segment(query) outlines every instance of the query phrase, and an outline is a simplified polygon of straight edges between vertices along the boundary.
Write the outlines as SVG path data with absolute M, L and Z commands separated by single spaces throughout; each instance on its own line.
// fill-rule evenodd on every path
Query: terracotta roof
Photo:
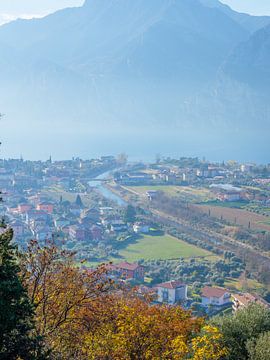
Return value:
M 165 282 L 157 285 L 157 287 L 160 287 L 170 289 L 175 289 L 179 287 L 186 285 L 184 284 L 180 281 L 176 281 L 172 280 L 171 281 Z
M 233 294 L 234 299 L 244 306 L 246 306 L 251 303 L 254 302 L 265 306 L 270 307 L 270 304 L 262 298 L 257 295 L 246 293 L 242 294 Z
M 205 297 L 209 298 L 214 297 L 219 298 L 223 296 L 229 291 L 223 288 L 211 287 L 207 286 L 202 289 L 202 296 Z
M 105 264 L 104 266 L 107 271 L 112 271 L 117 270 L 117 268 L 115 264 Z
M 133 271 L 137 269 L 140 265 L 136 264 L 138 263 L 133 263 L 123 262 L 122 263 L 116 264 L 116 267 L 120 269 L 129 270 Z

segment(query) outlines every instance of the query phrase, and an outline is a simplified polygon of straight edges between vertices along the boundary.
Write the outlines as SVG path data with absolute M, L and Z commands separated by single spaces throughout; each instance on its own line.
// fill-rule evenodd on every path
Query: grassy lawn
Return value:
M 78 193 L 74 193 L 68 192 L 61 188 L 62 187 L 54 186 L 56 187 L 51 187 L 43 190 L 41 194 L 56 201 L 59 201 L 61 195 L 63 199 L 63 201 L 70 201 L 71 203 L 75 202 Z M 80 194 L 82 201 L 85 206 L 91 206 L 93 202 L 93 195 L 91 194 Z
M 89 267 L 94 267 L 101 263 L 106 263 L 111 262 L 118 263 L 124 261 L 135 262 L 141 259 L 150 260 L 175 260 L 179 258 L 188 258 L 197 257 L 206 258 L 210 261 L 216 261 L 217 256 L 207 251 L 185 242 L 169 235 L 154 236 L 144 235 L 135 241 L 130 243 L 124 248 L 119 251 L 119 257 L 116 258 L 112 257 L 102 261 L 89 261 L 84 263 L 83 265 Z M 77 265 L 82 266 L 79 262 Z
M 252 292 L 252 291 L 256 292 L 264 288 L 264 286 L 257 281 L 253 279 L 246 279 L 244 282 L 239 279 L 229 279 L 225 281 L 224 287 L 228 287 L 227 288 L 245 292 L 245 291 L 249 291 Z
M 249 203 L 246 201 L 240 201 L 230 202 L 214 201 L 210 201 L 205 204 L 206 205 L 213 206 L 217 206 L 227 208 L 233 208 L 244 209 Z
M 186 258 L 204 256 L 209 256 L 213 255 L 209 252 L 187 243 L 169 235 L 155 236 L 145 235 L 133 243 L 129 244 L 126 248 L 119 251 L 120 256 L 125 260 L 132 262 L 136 261 L 140 259 L 165 259 Z

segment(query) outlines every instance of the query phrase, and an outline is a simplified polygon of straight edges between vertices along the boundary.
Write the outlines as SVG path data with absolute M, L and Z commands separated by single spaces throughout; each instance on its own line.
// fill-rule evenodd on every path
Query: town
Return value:
M 31 161 L 20 159 L 0 159 L 0 187 L 2 194 L 1 215 L 5 222 L 13 229 L 15 240 L 23 250 L 33 238 L 44 247 L 49 241 L 65 249 L 76 253 L 77 265 L 87 269 L 94 268 L 105 262 L 109 275 L 116 281 L 134 287 L 139 294 L 154 294 L 153 302 L 181 305 L 197 314 L 211 316 L 221 312 L 236 311 L 254 301 L 269 307 L 270 291 L 270 165 L 242 164 L 233 161 L 214 163 L 196 158 L 163 159 L 158 155 L 154 163 L 128 162 L 126 155 L 122 154 L 117 157 L 109 156 L 88 160 L 77 158 L 65 161 L 53 161 L 51 157 L 46 161 Z

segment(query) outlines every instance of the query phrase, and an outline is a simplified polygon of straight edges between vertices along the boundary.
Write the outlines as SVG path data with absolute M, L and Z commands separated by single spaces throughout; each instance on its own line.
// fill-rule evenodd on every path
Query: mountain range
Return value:
M 241 159 L 267 161 L 268 144 L 267 135 L 270 129 L 270 110 L 269 101 L 270 79 L 270 18 L 237 13 L 217 0 L 87 0 L 82 7 L 61 10 L 42 19 L 19 20 L 0 26 L 0 74 L 1 78 L 0 95 L 0 108 L 6 115 L 2 122 L 2 135 L 8 153 L 22 153 L 29 157 L 44 157 L 52 152 L 60 157 L 74 155 L 88 156 L 93 152 L 111 152 L 126 151 L 136 157 L 146 157 L 159 152 L 169 155 L 193 154 L 224 158 L 233 157 Z

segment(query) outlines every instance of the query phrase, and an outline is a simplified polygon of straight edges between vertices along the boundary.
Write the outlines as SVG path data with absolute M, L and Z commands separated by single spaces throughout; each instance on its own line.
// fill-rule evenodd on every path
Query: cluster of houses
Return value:
M 99 210 L 85 208 L 82 204 L 72 203 L 67 204 L 59 195 L 59 199 L 55 200 L 48 196 L 45 196 L 43 191 L 52 186 L 60 188 L 70 193 L 85 192 L 89 190 L 88 182 L 96 176 L 117 166 L 117 160 L 112 156 L 104 156 L 99 159 L 83 160 L 76 158 L 64 161 L 52 161 L 51 157 L 48 161 L 25 161 L 22 159 L 16 159 L 0 160 L 0 188 L 3 195 L 3 201 L 0 208 L 0 216 L 8 218 L 9 223 L 14 230 L 15 236 L 18 241 L 24 241 L 30 238 L 34 238 L 40 241 L 50 239 L 56 234 L 61 233 L 61 236 L 75 240 L 83 241 L 87 239 L 101 239 L 102 235 L 102 223 L 99 228 L 96 223 L 101 217 Z M 115 229 L 118 224 L 115 221 Z
M 232 293 L 228 290 L 223 288 L 217 287 L 206 286 L 201 289 L 201 306 L 205 308 L 206 312 L 213 309 L 217 311 L 224 308 L 232 308 L 233 311 L 236 311 L 242 308 L 247 306 L 252 303 L 256 303 L 266 307 L 270 309 L 270 304 L 263 299 L 259 296 L 248 293 Z M 170 281 L 156 285 L 157 297 L 157 301 L 161 303 L 167 303 L 173 305 L 179 303 L 184 303 L 188 300 L 187 291 L 188 286 L 179 281 Z
M 211 190 L 216 200 L 223 202 L 239 202 L 237 201 L 256 202 L 265 205 L 270 205 L 270 198 L 269 191 L 263 191 L 255 188 L 241 187 L 242 182 L 240 175 L 246 172 L 245 167 L 242 167 L 242 171 L 239 169 L 235 171 L 230 170 L 215 166 L 208 165 L 206 168 L 199 169 L 187 168 L 183 169 L 172 166 L 160 167 L 160 169 L 154 169 L 137 172 L 130 171 L 128 172 L 124 171 L 122 174 L 117 173 L 115 180 L 119 185 L 126 186 L 134 186 L 177 185 L 204 185 Z M 267 179 L 257 179 L 253 175 L 250 179 L 254 184 L 266 186 L 268 184 Z M 157 191 L 151 190 L 146 194 L 150 200 L 157 196 Z M 244 184 L 248 183 L 247 179 L 246 177 L 242 179 Z M 237 182 L 240 186 L 234 186 L 230 182 Z M 248 167 L 247 169 L 252 169 L 252 167 Z
M 36 161 L 32 162 L 21 159 L 0 160 L 0 188 L 3 194 L 4 201 L 0 209 L 0 216 L 8 216 L 10 225 L 13 229 L 17 241 L 22 243 L 26 240 L 36 238 L 40 243 L 58 236 L 75 243 L 93 242 L 92 243 L 106 242 L 110 235 L 114 236 L 128 231 L 137 234 L 150 232 L 150 224 L 143 222 L 127 223 L 117 209 L 109 206 L 103 206 L 97 203 L 92 207 L 85 207 L 80 198 L 73 202 L 64 201 L 60 198 L 55 200 L 41 194 L 43 189 L 50 186 L 58 186 L 71 193 L 75 193 L 86 190 L 88 182 L 100 173 L 116 167 L 118 163 L 114 157 L 110 156 L 98 159 L 88 160 L 74 159 L 67 161 L 58 161 L 52 162 L 51 157 L 47 162 Z M 202 163 L 196 166 L 158 165 L 150 171 L 141 170 L 118 172 L 115 176 L 115 181 L 122 185 L 183 184 L 196 184 L 203 181 L 207 183 L 220 201 L 236 201 L 253 199 L 270 203 L 269 196 L 245 191 L 239 186 L 233 186 L 226 183 L 227 179 L 253 179 L 250 173 L 253 169 L 253 165 L 237 166 L 233 169 L 225 165 L 214 165 Z M 181 281 L 173 280 L 157 284 L 153 289 L 144 285 L 144 267 L 136 263 L 121 262 L 121 263 L 109 265 L 108 270 L 114 278 L 124 281 L 134 281 L 138 283 L 143 291 L 155 291 L 157 302 L 171 305 L 188 302 L 188 286 Z M 205 286 L 201 291 L 201 305 L 204 309 L 230 307 L 235 311 L 253 302 L 269 306 L 261 297 L 247 293 L 233 294 L 225 288 Z M 150 200 L 159 195 L 156 190 L 148 190 L 147 195 Z M 268 186 L 267 182 L 261 181 L 260 186 Z
M 148 233 L 150 230 L 150 225 L 144 222 L 136 222 L 132 224 L 127 224 L 123 219 L 122 215 L 117 208 L 109 207 L 101 207 L 95 206 L 91 208 L 87 208 L 82 204 L 72 203 L 64 204 L 59 201 L 46 200 L 42 195 L 38 194 L 24 199 L 25 201 L 21 203 L 16 207 L 6 206 L 5 207 L 10 219 L 9 223 L 14 230 L 15 238 L 19 241 L 25 239 L 34 238 L 39 241 L 44 241 L 47 239 L 52 239 L 56 234 L 64 239 L 76 242 L 84 242 L 91 241 L 98 242 L 104 240 L 108 234 L 110 235 L 117 234 L 128 231 L 138 234 L 143 233 Z
M 252 303 L 257 303 L 270 309 L 270 304 L 258 295 L 247 293 L 233 293 L 225 288 L 212 286 L 206 286 L 202 288 L 200 293 L 201 297 L 201 305 L 206 311 L 213 310 L 218 311 L 225 308 L 230 308 L 234 311 L 236 311 L 247 306 Z M 154 299 L 155 302 L 172 305 L 192 303 L 188 296 L 188 286 L 181 281 L 175 280 L 172 280 L 155 285 L 154 287 L 150 287 L 143 285 L 139 285 L 139 293 L 148 293 L 155 294 Z M 115 279 L 123 281 L 128 281 L 132 280 L 140 284 L 144 282 L 144 266 L 137 263 L 122 262 L 117 264 L 111 264 L 106 267 L 110 275 L 112 275 Z
M 199 182 L 221 182 L 243 180 L 253 179 L 256 178 L 256 164 L 240 164 L 222 163 L 214 164 L 196 159 L 183 159 L 186 161 L 176 161 L 178 160 L 167 161 L 149 166 L 142 164 L 139 166 L 134 166 L 130 169 L 123 170 L 115 175 L 115 181 L 120 184 L 129 186 L 144 185 L 157 185 L 168 184 L 177 185 L 186 184 L 191 185 L 196 184 Z

